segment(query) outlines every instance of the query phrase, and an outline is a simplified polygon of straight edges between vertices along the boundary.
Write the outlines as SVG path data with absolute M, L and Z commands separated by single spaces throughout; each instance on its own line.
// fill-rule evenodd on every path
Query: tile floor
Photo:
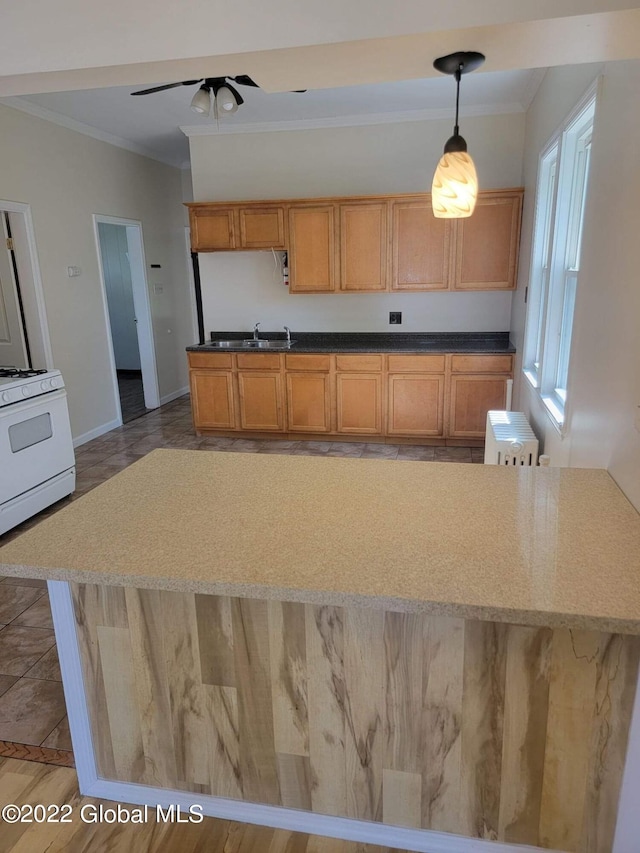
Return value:
M 480 448 L 378 444 L 361 442 L 258 440 L 194 436 L 189 397 L 185 396 L 124 425 L 76 449 L 77 487 L 74 494 L 0 537 L 1 545 L 78 498 L 155 448 L 162 447 L 219 451 L 338 456 L 406 460 L 482 463 L 484 451 Z M 69 751 L 71 747 L 45 582 L 7 577 L 0 584 L 0 740 Z

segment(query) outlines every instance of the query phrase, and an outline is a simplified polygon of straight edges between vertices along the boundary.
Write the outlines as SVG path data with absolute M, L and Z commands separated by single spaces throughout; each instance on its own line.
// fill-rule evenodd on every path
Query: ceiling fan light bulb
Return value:
M 190 106 L 193 111 L 202 114 L 209 114 L 211 107 L 211 100 L 210 91 L 201 86 L 192 99 Z
M 221 111 L 226 114 L 232 114 L 236 112 L 238 108 L 238 104 L 232 91 L 227 86 L 221 86 L 216 95 L 216 104 L 218 111 Z
M 433 213 L 436 218 L 464 218 L 469 217 L 473 214 L 478 194 L 478 183 L 476 171 L 472 158 L 466 151 L 445 152 L 437 165 L 432 184 L 432 205 Z

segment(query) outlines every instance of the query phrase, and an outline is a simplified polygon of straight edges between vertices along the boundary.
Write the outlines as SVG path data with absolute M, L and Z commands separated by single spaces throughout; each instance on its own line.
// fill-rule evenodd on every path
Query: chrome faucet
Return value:
M 253 338 L 254 342 L 259 340 L 258 333 L 258 329 L 260 325 L 259 321 L 258 323 L 255 324 L 253 334 Z
M 286 340 L 288 345 L 292 344 L 291 343 L 291 335 L 290 328 L 285 325 L 284 327 L 283 327 L 286 333 Z

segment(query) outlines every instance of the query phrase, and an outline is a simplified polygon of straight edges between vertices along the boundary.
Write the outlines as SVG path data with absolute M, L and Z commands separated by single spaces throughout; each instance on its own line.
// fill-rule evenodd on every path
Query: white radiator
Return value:
M 524 414 L 520 412 L 500 411 L 489 411 L 487 414 L 484 464 L 520 466 L 536 466 L 538 457 L 538 441 Z

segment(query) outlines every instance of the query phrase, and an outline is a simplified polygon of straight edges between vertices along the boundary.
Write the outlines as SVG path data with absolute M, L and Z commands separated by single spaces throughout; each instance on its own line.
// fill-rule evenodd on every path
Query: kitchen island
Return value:
M 618 804 L 626 755 L 638 755 L 637 733 L 629 736 L 640 656 L 640 518 L 606 472 L 349 459 L 157 450 L 0 550 L 0 574 L 47 578 L 49 585 L 78 774 L 82 793 L 135 803 L 202 803 L 205 813 L 420 850 L 514 850 L 521 844 L 585 853 L 611 851 L 616 830 L 616 853 L 630 853 L 638 836 L 637 811 L 625 792 L 634 783 L 635 759 L 628 759 L 620 810 Z

